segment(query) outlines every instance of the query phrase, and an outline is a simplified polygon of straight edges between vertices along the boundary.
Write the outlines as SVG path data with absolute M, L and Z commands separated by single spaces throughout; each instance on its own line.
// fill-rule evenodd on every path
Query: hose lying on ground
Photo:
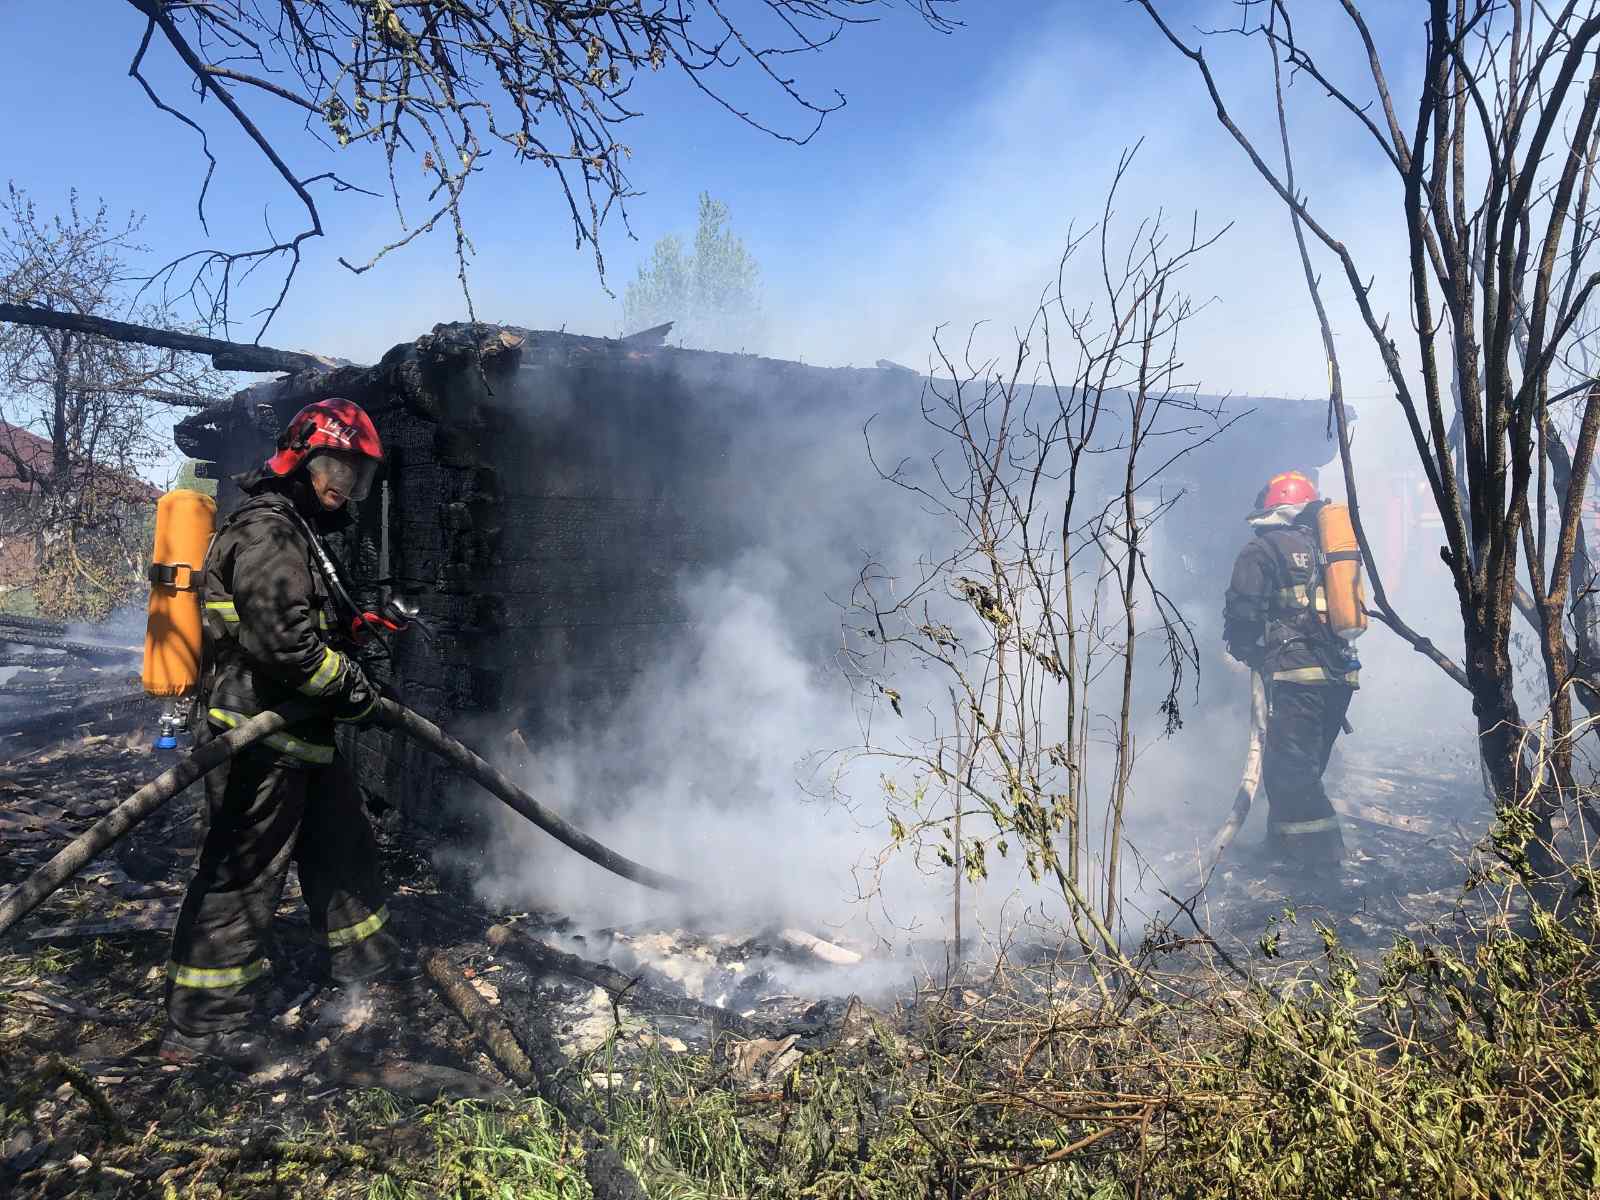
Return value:
M 1222 856 L 1247 819 L 1261 782 L 1264 742 L 1268 715 L 1264 680 L 1259 671 L 1251 672 L 1251 722 L 1249 740 L 1243 773 L 1230 814 L 1212 840 L 1208 854 L 1199 878 L 1199 886 L 1203 891 Z
M 204 743 L 176 765 L 140 789 L 58 853 L 0 900 L 0 936 L 101 854 L 192 783 L 254 743 L 326 709 L 314 702 L 296 700 L 254 717 Z M 543 806 L 488 763 L 432 723 L 393 701 L 381 700 L 381 722 L 407 734 L 490 791 L 520 815 L 607 870 L 657 891 L 689 892 L 690 883 L 656 871 L 611 850 Z
M 12 890 L 0 902 L 0 935 L 7 931 L 88 864 L 189 785 L 248 746 L 319 711 L 310 701 L 294 701 L 277 710 L 265 712 L 205 743 L 180 762 L 137 791 Z

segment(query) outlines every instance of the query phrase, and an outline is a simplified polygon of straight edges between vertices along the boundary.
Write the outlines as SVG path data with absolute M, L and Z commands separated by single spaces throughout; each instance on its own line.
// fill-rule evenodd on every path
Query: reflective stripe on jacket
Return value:
M 313 765 L 325 765 L 332 762 L 336 751 L 331 740 L 326 744 L 309 741 L 284 731 L 268 735 L 261 741 L 267 746 L 278 750 L 285 755 Z M 249 715 L 213 707 L 208 710 L 208 718 L 212 723 L 224 728 L 235 728 L 251 719 Z

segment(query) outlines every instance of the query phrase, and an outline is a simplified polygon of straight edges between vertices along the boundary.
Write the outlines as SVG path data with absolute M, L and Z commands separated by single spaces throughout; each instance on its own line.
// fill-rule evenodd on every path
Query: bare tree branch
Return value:
M 148 552 L 146 521 L 157 492 L 144 478 L 166 455 L 157 403 L 199 406 L 223 393 L 222 381 L 181 342 L 189 335 L 116 320 L 105 314 L 130 312 L 127 261 L 144 250 L 134 240 L 140 221 L 112 222 L 104 204 L 87 212 L 73 193 L 64 212 L 47 217 L 14 185 L 0 203 L 0 473 L 9 481 L 0 495 L 0 541 L 7 545 L 8 587 L 27 586 L 40 610 L 69 619 L 95 618 L 141 593 Z M 130 341 L 99 336 L 103 332 L 137 335 Z M 159 322 L 167 314 L 146 311 L 138 314 Z
M 206 336 L 146 326 L 79 313 L 57 311 L 26 304 L 0 302 L 0 322 L 70 331 L 117 341 L 153 346 L 210 356 L 218 370 L 257 372 L 292 372 L 335 365 L 333 361 L 309 354 L 227 341 Z
M 204 249 L 172 260 L 150 278 L 166 300 L 190 300 L 204 323 L 224 331 L 235 317 L 237 293 L 261 267 L 277 263 L 283 273 L 260 307 L 259 338 L 282 306 L 308 242 L 325 235 L 316 182 L 329 182 L 336 191 L 361 190 L 332 172 L 296 169 L 299 148 L 280 136 L 246 96 L 268 106 L 287 104 L 305 115 L 307 137 L 329 150 L 366 147 L 381 157 L 401 231 L 368 251 L 335 255 L 342 265 L 358 273 L 442 225 L 450 228 L 469 315 L 468 262 L 473 249 L 463 203 L 471 179 L 497 146 L 517 162 L 546 168 L 567 205 L 576 247 L 590 246 L 603 284 L 602 226 L 614 212 L 627 222 L 626 202 L 635 194 L 624 168 L 632 150 L 620 139 L 626 124 L 640 114 L 630 96 L 637 80 L 670 67 L 734 118 L 781 140 L 804 145 L 845 97 L 816 98 L 783 67 L 794 58 L 821 54 L 849 29 L 899 5 L 941 33 L 955 28 L 951 0 L 715 0 L 638 3 L 634 0 L 231 0 L 221 3 L 127 0 L 145 23 L 129 72 L 155 106 L 200 133 L 208 167 L 198 200 L 201 223 L 216 161 L 196 119 L 160 96 L 143 71 L 153 34 L 158 29 L 202 101 L 213 98 L 264 159 L 304 214 L 300 228 L 249 249 Z M 786 114 L 800 113 L 800 128 L 731 99 L 729 82 L 747 76 Z M 396 164 L 414 160 L 425 183 L 421 224 L 406 218 L 411 192 Z

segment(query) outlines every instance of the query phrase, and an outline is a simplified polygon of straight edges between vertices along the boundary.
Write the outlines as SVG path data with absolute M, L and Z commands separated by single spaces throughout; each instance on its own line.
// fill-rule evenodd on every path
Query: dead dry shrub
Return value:
M 626 1152 L 690 1182 L 680 1195 L 854 1198 L 966 1197 L 971 1200 L 1311 1197 L 1582 1198 L 1600 1190 L 1599 877 L 1575 814 L 1566 845 L 1550 847 L 1559 873 L 1539 879 L 1522 851 L 1532 813 L 1508 805 L 1472 865 L 1452 927 L 1421 937 L 1400 937 L 1382 954 L 1361 960 L 1320 924 L 1320 954 L 1306 962 L 1283 962 L 1276 937 L 1263 936 L 1256 960 L 1232 967 L 1208 939 L 1153 928 L 1138 953 L 1102 968 L 1106 999 L 1078 953 L 1045 962 L 996 957 L 982 978 L 926 990 L 896 1012 L 857 1021 L 773 1082 L 737 1084 L 716 1056 L 651 1056 L 631 1085 L 609 1088 Z

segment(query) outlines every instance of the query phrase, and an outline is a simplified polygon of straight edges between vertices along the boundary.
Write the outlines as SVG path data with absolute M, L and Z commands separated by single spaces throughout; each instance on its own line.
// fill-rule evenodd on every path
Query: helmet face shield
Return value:
M 337 451 L 319 451 L 312 454 L 306 462 L 306 469 L 319 493 L 330 493 L 346 501 L 362 501 L 369 495 L 379 464 L 376 460 L 360 455 Z

